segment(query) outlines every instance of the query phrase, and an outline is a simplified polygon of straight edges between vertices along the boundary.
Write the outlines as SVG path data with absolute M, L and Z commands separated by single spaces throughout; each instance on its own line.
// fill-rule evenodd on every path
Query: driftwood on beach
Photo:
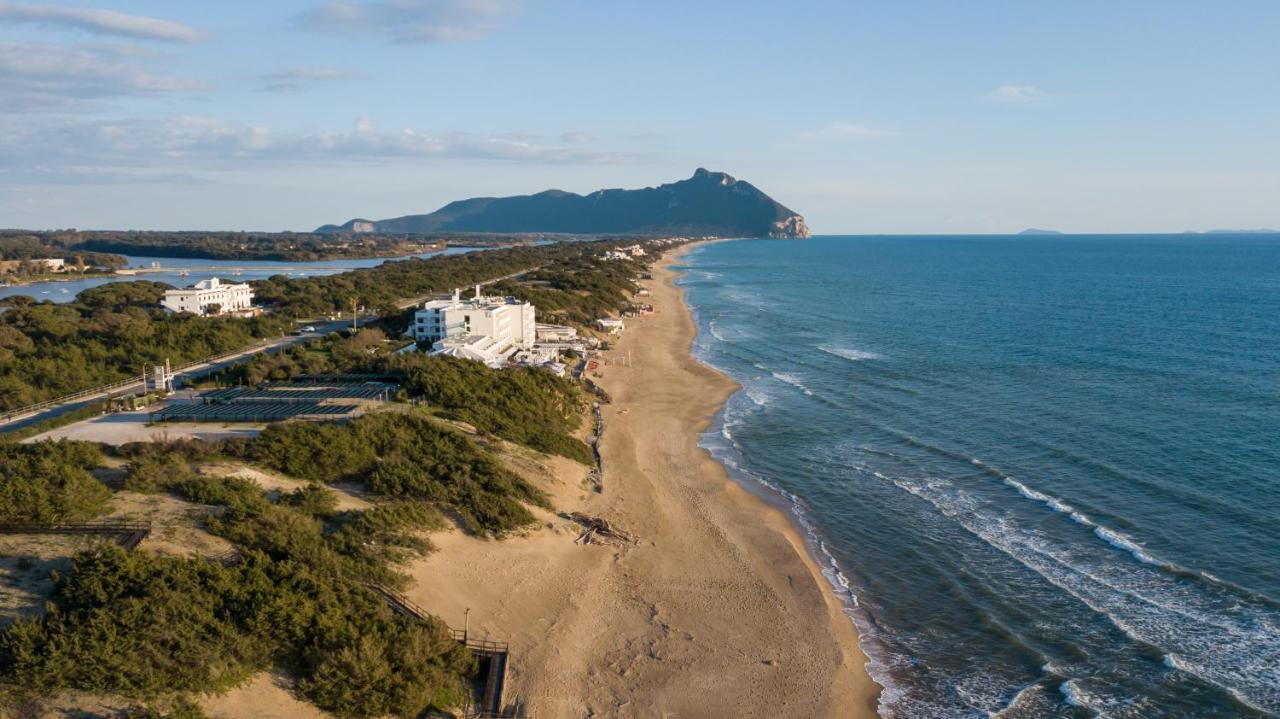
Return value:
M 598 517 L 594 517 L 578 512 L 572 512 L 566 516 L 580 525 L 584 528 L 580 535 L 575 539 L 575 543 L 588 544 L 611 541 L 629 544 L 637 543 L 638 539 L 632 534 L 612 525 L 608 520 Z

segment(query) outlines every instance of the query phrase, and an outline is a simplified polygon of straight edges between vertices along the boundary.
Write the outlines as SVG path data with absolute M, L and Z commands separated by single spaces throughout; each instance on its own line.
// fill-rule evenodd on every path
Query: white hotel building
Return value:
M 535 309 L 532 304 L 509 297 L 482 297 L 478 285 L 473 298 L 463 300 L 457 290 L 451 299 L 431 300 L 415 313 L 409 333 L 417 342 L 430 344 L 433 354 L 444 354 L 484 362 L 491 366 L 501 366 L 512 353 L 520 349 L 531 349 L 536 339 Z
M 207 314 L 208 310 L 216 304 L 218 315 L 248 311 L 252 309 L 253 292 L 249 284 L 224 284 L 216 277 L 197 282 L 189 288 L 166 291 L 161 301 L 162 308 L 174 312 L 189 312 L 199 315 Z

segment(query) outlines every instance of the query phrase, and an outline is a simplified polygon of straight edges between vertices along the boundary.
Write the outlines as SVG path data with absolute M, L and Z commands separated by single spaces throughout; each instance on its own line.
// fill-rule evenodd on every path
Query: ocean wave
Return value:
M 818 349 L 826 353 L 852 361 L 860 361 L 884 359 L 881 355 L 873 352 L 852 348 L 833 347 L 819 346 Z
M 1078 524 L 1091 528 L 1097 537 L 1113 547 L 1126 551 L 1141 562 L 1154 566 L 1161 567 L 1174 571 L 1184 571 L 1173 563 L 1159 559 L 1150 554 L 1132 538 L 1118 531 L 1099 524 L 1067 503 L 1053 496 L 1034 490 L 1013 478 L 1005 475 L 1003 481 L 1014 488 L 1026 498 L 1041 502 L 1057 512 L 1067 515 Z M 980 460 L 973 461 L 981 464 Z
M 1110 553 L 1026 527 L 1015 514 L 998 508 L 945 478 L 894 477 L 874 470 L 870 473 L 924 500 L 966 530 L 1088 606 L 1135 641 L 1156 648 L 1170 656 L 1168 664 L 1235 695 L 1241 701 L 1264 711 L 1280 712 L 1280 629 L 1280 612 L 1226 586 L 1194 580 L 1185 572 L 1170 572 L 1165 562 L 1120 562 Z M 1096 535 L 1130 553 L 1137 545 L 1120 534 L 1089 521 Z M 1043 502 L 1057 499 L 1022 485 L 1024 496 Z
M 1013 478 L 1002 474 L 1002 481 L 1014 488 L 1023 496 L 1034 501 L 1042 502 L 1055 511 L 1069 516 L 1073 521 L 1084 526 L 1094 528 L 1098 526 L 1094 521 L 1065 502 L 1055 497 L 1042 493 L 1030 488 Z M 975 463 L 980 463 L 980 460 L 974 460 Z
M 1066 703 L 1071 706 L 1085 708 L 1089 708 L 1088 695 L 1080 689 L 1079 680 L 1072 679 L 1062 683 L 1059 687 L 1059 690 L 1063 696 Z
M 1109 544 L 1120 549 L 1127 551 L 1138 560 L 1151 565 L 1176 569 L 1172 564 L 1157 559 L 1149 554 L 1133 540 L 1121 533 L 1102 526 L 1095 526 L 1094 534 Z
M 814 394 L 797 376 L 770 370 L 770 374 L 776 379 L 784 383 L 800 389 L 804 394 L 812 396 Z
M 1042 682 L 1037 682 L 1021 688 L 1002 708 L 988 714 L 990 719 L 1025 719 L 1052 715 L 1056 704 L 1046 694 L 1046 688 Z

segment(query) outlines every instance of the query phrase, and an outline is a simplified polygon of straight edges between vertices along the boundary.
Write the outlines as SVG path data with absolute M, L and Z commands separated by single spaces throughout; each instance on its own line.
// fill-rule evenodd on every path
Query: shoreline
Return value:
M 873 686 L 873 695 L 869 698 L 870 716 L 878 717 L 878 703 L 883 689 L 871 676 L 868 670 L 870 660 L 861 647 L 861 636 L 853 617 L 847 612 L 857 607 L 838 594 L 833 579 L 823 567 L 824 559 L 831 564 L 830 570 L 842 577 L 841 570 L 834 563 L 834 558 L 823 553 L 818 545 L 822 540 L 818 529 L 809 523 L 798 500 L 772 484 L 747 476 L 741 471 L 735 471 L 717 459 L 714 453 L 699 442 L 697 446 L 722 468 L 728 478 L 739 485 L 759 501 L 784 514 L 789 522 L 793 543 L 798 542 L 797 550 L 825 592 L 840 606 L 840 618 L 835 621 L 849 625 L 853 630 L 860 678 Z M 687 291 L 676 282 L 685 274 L 672 268 L 689 251 L 702 245 L 729 240 L 712 240 L 692 243 L 663 254 L 659 264 L 679 292 L 680 302 L 694 329 L 688 348 L 689 358 L 733 384 L 734 390 L 725 397 L 714 414 L 696 431 L 699 438 L 711 427 L 723 423 L 727 401 L 740 390 L 741 386 L 722 370 L 699 359 L 692 350 L 698 331 L 692 307 L 687 298 Z
M 696 328 L 682 288 L 675 284 L 677 254 L 669 252 L 653 267 L 653 280 L 644 281 L 657 314 L 632 320 L 616 346 L 605 355 L 597 381 L 614 400 L 601 408 L 606 425 L 600 445 L 604 469 L 602 494 L 585 486 L 586 467 L 560 458 L 542 458 L 544 483 L 557 509 L 602 517 L 640 538 L 635 545 L 575 545 L 580 527 L 551 513 L 538 514 L 542 527 L 498 543 L 453 532 L 431 535 L 439 551 L 412 563 L 409 598 L 450 622 L 460 624 L 468 609 L 473 635 L 510 642 L 507 701 L 520 700 L 531 716 L 806 717 L 875 718 L 879 687 L 870 679 L 855 627 L 788 513 L 738 482 L 698 441 L 739 385 L 691 355 Z

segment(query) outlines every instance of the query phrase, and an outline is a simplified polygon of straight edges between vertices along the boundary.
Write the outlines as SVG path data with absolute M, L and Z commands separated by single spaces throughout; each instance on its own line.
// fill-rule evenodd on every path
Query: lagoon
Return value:
M 179 258 L 124 255 L 128 261 L 127 268 L 149 270 L 143 273 L 93 276 L 82 279 L 45 281 L 0 288 L 0 299 L 11 296 L 26 295 L 39 301 L 70 302 L 83 290 L 114 282 L 143 280 L 166 283 L 176 287 L 183 287 L 214 276 L 231 281 L 259 280 L 282 274 L 294 277 L 331 275 L 357 269 L 377 266 L 389 261 L 445 255 L 462 254 L 478 250 L 492 249 L 488 247 L 449 247 L 443 251 L 390 258 L 381 257 L 375 258 L 296 262 L 274 261 L 220 260 L 200 258 Z M 160 271 L 149 271 L 154 266 L 160 267 Z

